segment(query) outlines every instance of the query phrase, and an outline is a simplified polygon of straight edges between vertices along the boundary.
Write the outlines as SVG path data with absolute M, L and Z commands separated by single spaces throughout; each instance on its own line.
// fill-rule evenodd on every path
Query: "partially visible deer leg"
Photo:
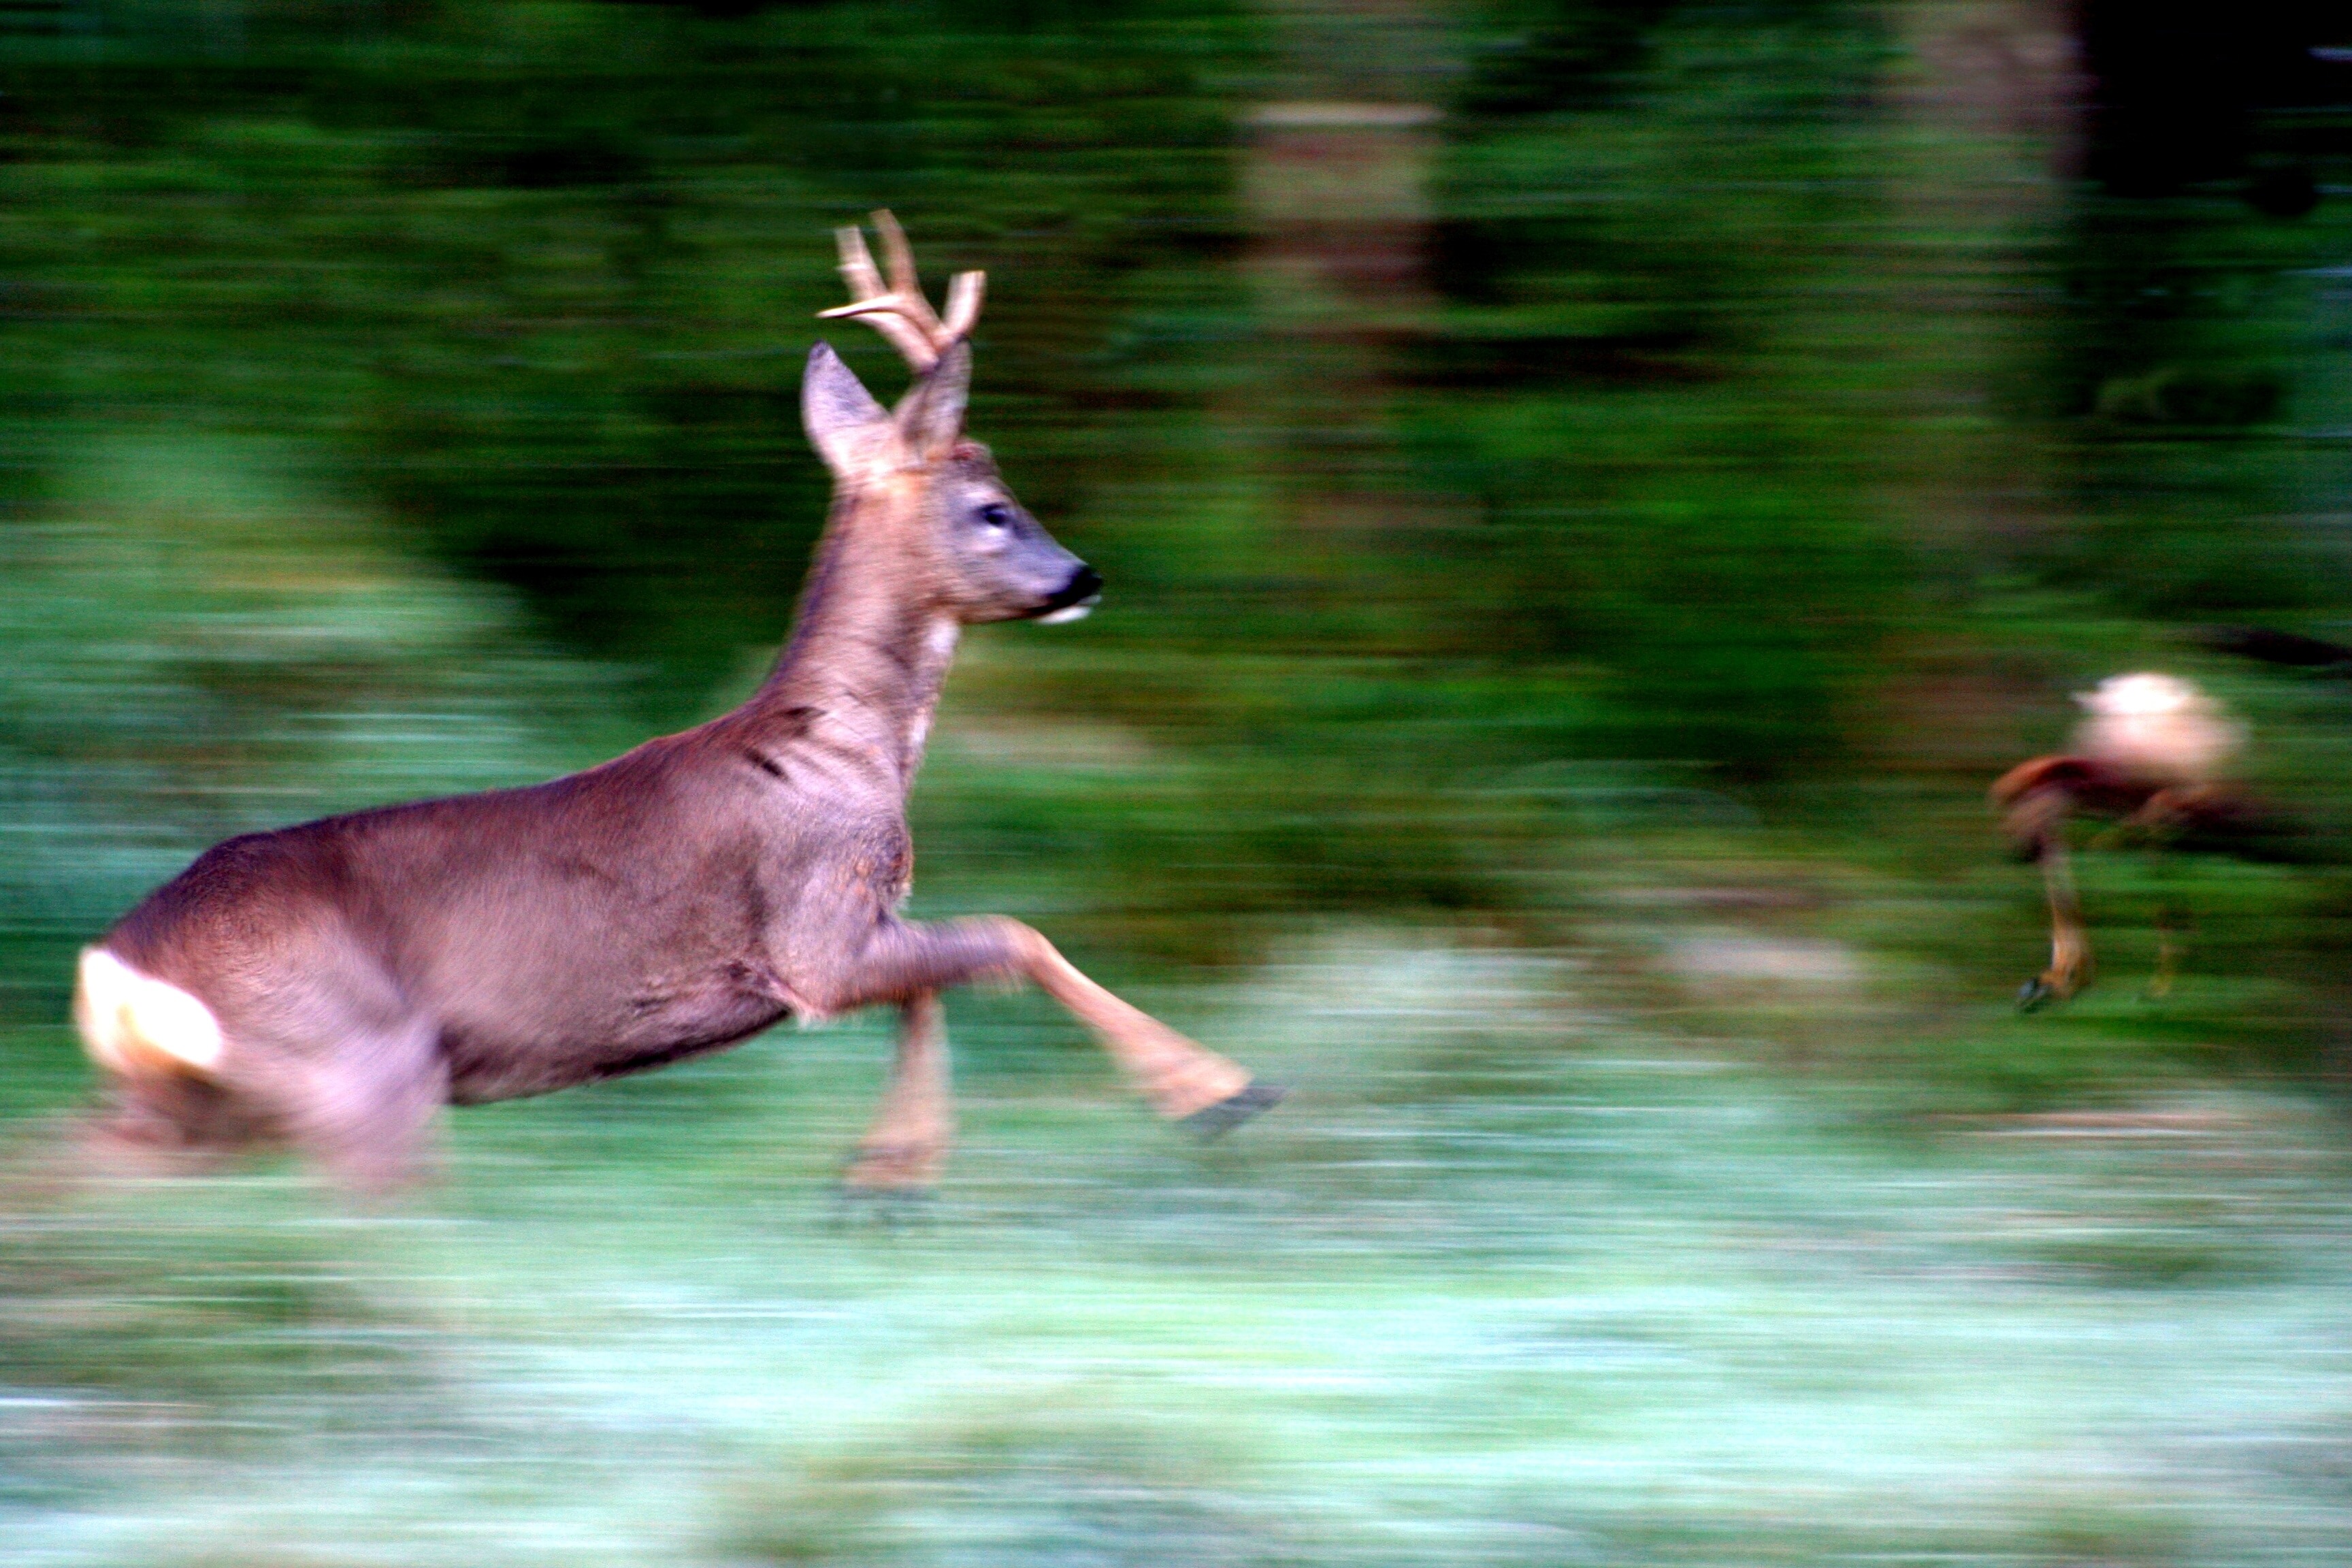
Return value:
M 2175 987 L 2183 957 L 2194 934 L 2192 912 L 2176 900 L 2170 887 L 2170 863 L 2161 845 L 2151 848 L 2152 879 L 2159 888 L 2153 919 L 2158 946 L 2156 967 L 2144 994 L 2148 1001 L 2165 1001 Z
M 1280 1090 L 1255 1083 L 1246 1070 L 1146 1015 L 1086 976 L 1034 930 L 1011 921 L 1027 976 L 1087 1025 L 1139 1089 L 1163 1117 L 1187 1121 L 1204 1133 L 1213 1136 L 1279 1100 Z
M 2158 944 L 2157 965 L 2147 985 L 2145 994 L 2148 1001 L 2161 1001 L 2168 998 L 2176 983 L 2181 949 L 2176 939 L 2176 927 L 2170 905 L 2159 905 L 2155 919 Z
M 2082 921 L 2067 853 L 2062 837 L 2053 833 L 2042 840 L 2038 857 L 2042 866 L 2052 921 L 2052 960 L 2048 968 L 2021 989 L 2017 1004 L 2020 1011 L 2031 1011 L 2049 1002 L 2067 1000 L 2090 982 L 2093 963 Z
M 110 1089 L 110 1106 L 70 1124 L 63 1165 L 75 1180 L 136 1180 L 197 1173 L 221 1168 L 240 1147 L 256 1140 L 257 1130 L 219 1087 L 194 1077 L 157 1075 L 138 1079 L 117 1078 Z
M 2175 984 L 2182 946 L 2175 938 L 2180 921 L 2168 891 L 2170 863 L 2165 844 L 2185 825 L 2193 823 L 2200 806 L 2221 796 L 2212 786 L 2168 788 L 2158 790 L 2120 826 L 2141 834 L 2147 843 L 2150 879 L 2158 887 L 2154 920 L 2158 945 L 2157 964 L 2144 994 L 2148 1001 L 2166 1000 Z
M 893 921 L 880 927 L 823 997 L 828 1011 L 841 1011 L 985 979 L 1024 979 L 1039 986 L 1080 1018 L 1160 1115 L 1186 1121 L 1205 1133 L 1218 1132 L 1276 1102 L 1280 1092 L 1253 1082 L 1250 1073 L 1127 1004 L 1070 965 L 1043 935 L 1014 920 L 992 917 L 922 925 Z
M 953 1131 L 950 1060 L 942 1001 L 938 993 L 926 991 L 902 1003 L 896 1058 L 875 1119 L 842 1177 L 845 1190 L 857 1194 L 911 1194 L 933 1186 L 950 1145 Z
M 436 1115 L 448 1097 L 447 1066 L 434 1047 L 434 1030 L 419 1019 L 347 1035 L 331 1058 L 287 1072 L 276 1089 L 286 1137 L 349 1190 L 371 1196 L 382 1196 L 411 1183 L 427 1167 Z
M 318 1021 L 331 1049 L 247 1035 L 232 1042 L 228 1062 L 220 1073 L 197 1073 L 154 1069 L 115 1075 L 109 1110 L 77 1126 L 71 1146 L 75 1164 L 84 1174 L 100 1178 L 142 1178 L 218 1166 L 242 1152 L 292 1147 L 316 1160 L 339 1184 L 356 1193 L 380 1196 L 411 1182 L 425 1161 L 436 1115 L 447 1098 L 447 1071 L 424 1020 L 394 1020 L 371 1026 L 336 1018 L 323 1008 Z

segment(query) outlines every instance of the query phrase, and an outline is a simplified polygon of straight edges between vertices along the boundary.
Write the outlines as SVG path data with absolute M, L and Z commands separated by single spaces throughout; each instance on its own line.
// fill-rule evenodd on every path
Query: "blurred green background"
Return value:
M 2352 68 L 2329 8 L 1923 0 L 640 4 L 404 0 L 30 0 L 0 10 L 0 1091 L 16 1160 L 0 1193 L 0 1563 L 34 1564 L 2306 1563 L 2352 1550 L 2352 1277 L 2342 1054 L 2352 1046 L 2352 685 L 2201 651 L 2198 627 L 2252 624 L 2343 638 L 2352 564 Z M 74 949 L 218 837 L 407 796 L 542 779 L 726 710 L 773 658 L 826 494 L 796 419 L 798 367 L 838 289 L 829 229 L 889 205 L 930 276 L 990 271 L 972 421 L 1026 502 L 1110 584 L 1089 621 L 968 638 L 915 802 L 922 915 L 994 910 L 1033 920 L 1108 984 L 1298 1091 L 1274 1118 L 1202 1150 L 1148 1122 L 1070 1023 L 1032 997 L 954 1001 L 965 1147 L 930 1212 L 907 1224 L 835 1209 L 829 1187 L 888 1052 L 879 1022 L 778 1036 L 659 1076 L 453 1117 L 444 1180 L 387 1210 L 354 1211 L 281 1164 L 206 1181 L 59 1193 L 43 1152 L 91 1085 L 64 1019 Z M 2289 863 L 2094 849 L 2079 868 L 2104 978 L 2066 1008 L 2021 1018 L 2008 998 L 2044 958 L 2039 881 L 2004 856 L 1983 801 L 1990 778 L 2066 735 L 2075 690 L 2143 667 L 2197 679 L 2252 725 L 2249 774 L 2302 828 Z M 2190 919 L 2180 983 L 2150 1000 L 2160 907 Z M 826 334 L 887 394 L 896 361 L 847 325 Z

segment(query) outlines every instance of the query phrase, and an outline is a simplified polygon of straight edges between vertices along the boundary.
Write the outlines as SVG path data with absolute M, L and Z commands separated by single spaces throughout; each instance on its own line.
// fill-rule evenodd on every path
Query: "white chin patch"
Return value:
M 1095 605 L 1090 602 L 1069 605 L 1045 615 L 1036 617 L 1036 624 L 1048 626 L 1070 623 L 1084 618 Z

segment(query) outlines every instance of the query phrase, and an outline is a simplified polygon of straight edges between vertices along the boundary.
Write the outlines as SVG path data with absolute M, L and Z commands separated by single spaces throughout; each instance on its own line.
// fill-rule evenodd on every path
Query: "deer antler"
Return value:
M 888 280 L 876 265 L 860 228 L 853 226 L 835 230 L 841 258 L 839 268 L 853 295 L 853 303 L 818 312 L 824 319 L 865 318 L 890 342 L 919 375 L 929 371 L 948 350 L 969 335 L 978 318 L 984 292 L 985 274 L 976 270 L 956 274 L 951 280 L 944 321 L 933 310 L 921 289 L 906 237 L 894 216 L 885 209 L 871 215 L 883 244 Z

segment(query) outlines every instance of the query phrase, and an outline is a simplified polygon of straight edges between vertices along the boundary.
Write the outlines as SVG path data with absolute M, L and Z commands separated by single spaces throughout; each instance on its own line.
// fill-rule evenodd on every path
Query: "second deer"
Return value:
M 1991 795 L 2014 851 L 2042 868 L 2052 925 L 2052 961 L 2017 995 L 2021 1011 L 2070 998 L 2092 980 L 2093 960 L 2074 882 L 2066 839 L 2070 819 L 2088 817 L 2110 820 L 2116 834 L 2158 847 L 2217 847 L 2244 854 L 2258 847 L 2273 825 L 2252 799 L 2225 777 L 2243 742 L 2244 730 L 2193 684 L 2161 673 L 2141 672 L 2107 678 L 2094 691 L 2075 697 L 2086 714 L 2066 752 L 2034 758 L 2010 770 L 1992 787 Z M 2168 992 L 2177 958 L 2169 914 L 2159 911 L 2158 970 L 2148 987 L 2152 998 Z

